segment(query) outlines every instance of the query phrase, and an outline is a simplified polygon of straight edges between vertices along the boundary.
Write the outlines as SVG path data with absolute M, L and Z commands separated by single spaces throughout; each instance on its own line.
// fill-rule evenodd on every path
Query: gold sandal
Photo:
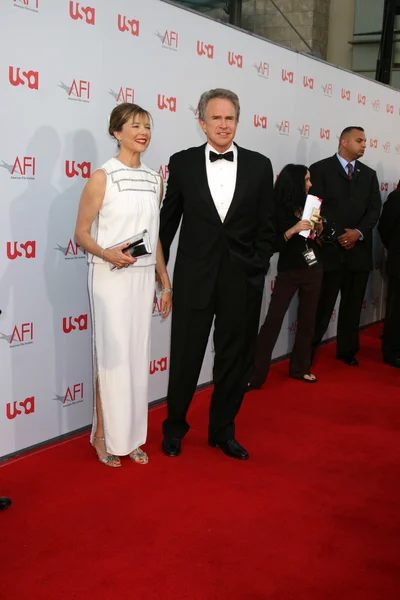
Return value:
M 95 440 L 96 441 L 102 441 L 106 442 L 104 437 L 101 438 L 93 436 L 93 444 L 99 461 L 103 464 L 110 467 L 115 468 L 121 467 L 121 463 L 119 457 L 115 455 L 111 454 L 107 454 L 106 456 L 102 457 L 99 455 L 99 453 L 94 445 Z
M 130 459 L 134 462 L 138 464 L 148 464 L 149 460 L 148 456 L 140 447 L 136 448 L 133 452 L 129 454 Z

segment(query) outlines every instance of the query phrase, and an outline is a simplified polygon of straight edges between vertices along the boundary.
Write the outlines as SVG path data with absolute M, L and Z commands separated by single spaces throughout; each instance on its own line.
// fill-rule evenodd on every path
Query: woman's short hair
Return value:
M 204 92 L 201 96 L 198 105 L 198 118 L 204 122 L 206 118 L 206 112 L 207 106 L 210 100 L 218 98 L 219 99 L 226 99 L 232 102 L 234 106 L 236 115 L 236 121 L 239 122 L 240 110 L 240 104 L 238 96 L 230 90 L 221 88 L 217 88 Z
M 308 170 L 308 166 L 297 164 L 287 164 L 282 170 L 279 175 L 274 187 L 274 198 L 277 208 L 281 208 L 291 213 L 295 213 L 304 208 L 306 197 L 305 184 L 305 180 Z
M 108 131 L 109 135 L 115 139 L 114 133 L 122 130 L 124 123 L 125 125 L 132 116 L 133 118 L 138 117 L 140 118 L 147 117 L 151 123 L 152 122 L 152 118 L 149 112 L 139 106 L 139 105 L 131 103 L 121 103 L 114 108 L 110 114 Z

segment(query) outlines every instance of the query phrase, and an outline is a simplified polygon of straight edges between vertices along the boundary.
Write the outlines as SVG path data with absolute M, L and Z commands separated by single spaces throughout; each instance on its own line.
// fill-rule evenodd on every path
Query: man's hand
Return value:
M 353 248 L 360 237 L 360 232 L 354 229 L 345 228 L 345 233 L 338 237 L 338 240 L 342 247 L 346 249 L 346 250 L 350 250 Z

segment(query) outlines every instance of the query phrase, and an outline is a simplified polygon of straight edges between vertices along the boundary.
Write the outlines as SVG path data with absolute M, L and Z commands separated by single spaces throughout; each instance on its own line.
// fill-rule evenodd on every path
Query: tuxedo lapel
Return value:
M 196 187 L 196 195 L 200 196 L 201 198 L 210 209 L 219 222 L 221 222 L 221 220 L 217 210 L 209 188 L 206 168 L 205 151 L 205 144 L 197 148 L 198 153 L 195 161 L 193 162 L 192 169 L 193 182 Z
M 333 160 L 333 162 L 335 169 L 339 175 L 348 181 L 349 181 L 348 175 L 342 165 L 338 159 L 336 155 L 334 155 Z
M 356 160 L 355 167 L 352 180 L 353 184 L 357 180 L 360 174 L 360 166 L 361 166 L 359 162 L 357 161 Z
M 238 153 L 237 154 L 237 165 L 236 184 L 234 194 L 224 222 L 225 223 L 230 219 L 236 208 L 240 203 L 244 196 L 247 188 L 248 179 L 249 175 L 249 164 L 247 159 L 246 154 L 241 148 L 237 146 Z

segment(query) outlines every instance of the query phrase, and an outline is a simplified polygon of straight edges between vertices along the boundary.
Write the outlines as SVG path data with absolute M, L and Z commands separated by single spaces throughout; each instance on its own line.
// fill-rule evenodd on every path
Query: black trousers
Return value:
M 163 424 L 164 437 L 182 438 L 189 429 L 186 417 L 198 380 L 213 320 L 215 315 L 214 342 L 214 358 L 213 377 L 214 389 L 210 406 L 210 415 L 208 435 L 211 442 L 225 441 L 233 438 L 235 433 L 234 420 L 240 408 L 243 398 L 254 356 L 262 297 L 262 292 L 248 284 L 243 273 L 232 263 L 229 255 L 226 251 L 221 260 L 219 274 L 210 303 L 205 309 L 195 309 L 180 302 L 179 297 L 174 297 L 172 319 L 170 373 L 167 399 L 168 417 Z
M 314 329 L 315 319 L 323 272 L 320 268 L 307 267 L 302 269 L 289 270 L 278 273 L 271 298 L 268 313 L 259 333 L 258 337 L 254 364 L 250 380 L 251 384 L 257 388 L 262 386 L 268 375 L 270 367 L 272 354 L 281 329 L 283 320 L 294 294 L 298 291 L 299 295 L 296 336 L 290 359 L 289 374 L 295 377 L 300 377 L 309 372 L 311 361 L 311 345 Z
M 338 318 L 336 343 L 337 347 L 336 353 L 338 358 L 353 358 L 359 350 L 359 326 L 361 310 L 369 275 L 369 271 L 353 272 L 344 265 L 340 271 L 324 271 L 320 296 L 317 311 L 314 335 L 312 345 L 312 357 L 321 342 L 330 322 L 332 314 L 339 291 L 341 295 Z
M 388 282 L 385 319 L 382 341 L 382 351 L 385 359 L 390 360 L 396 360 L 400 355 L 400 277 L 389 277 Z

